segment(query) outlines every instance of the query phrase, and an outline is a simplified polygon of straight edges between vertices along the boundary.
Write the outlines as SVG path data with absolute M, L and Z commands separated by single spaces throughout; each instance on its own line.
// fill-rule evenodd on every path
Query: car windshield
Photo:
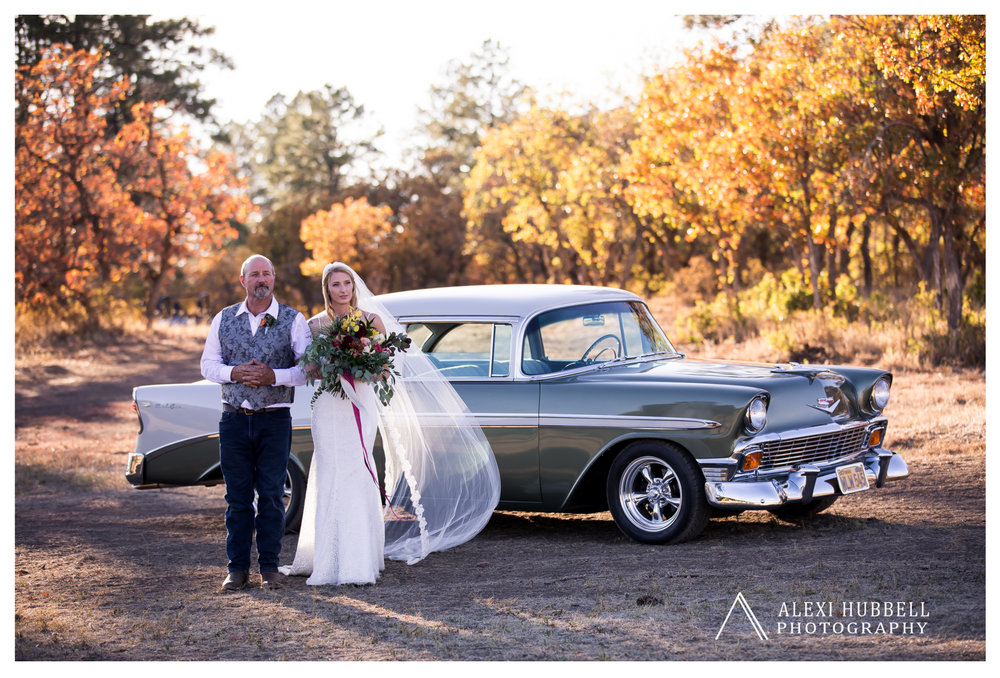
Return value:
M 674 353 L 674 349 L 644 304 L 637 301 L 619 301 L 576 306 L 543 313 L 531 320 L 526 330 L 522 358 L 522 369 L 525 374 L 534 375 L 551 373 L 623 359 Z

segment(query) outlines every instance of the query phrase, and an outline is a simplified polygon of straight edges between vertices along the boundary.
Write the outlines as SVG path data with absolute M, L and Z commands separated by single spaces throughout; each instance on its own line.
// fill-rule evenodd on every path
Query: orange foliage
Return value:
M 134 122 L 125 126 L 115 140 L 115 148 L 123 162 L 125 186 L 143 208 L 141 221 L 133 225 L 132 236 L 140 254 L 136 265 L 149 286 L 147 317 L 151 319 L 170 272 L 182 261 L 194 256 L 219 256 L 227 239 L 235 238 L 237 234 L 230 222 L 245 222 L 253 208 L 244 193 L 246 185 L 231 173 L 232 157 L 218 152 L 202 153 L 185 129 L 175 133 L 156 116 L 157 104 L 142 103 L 133 107 Z M 196 163 L 203 167 L 198 173 L 192 166 Z
M 145 284 L 148 317 L 168 277 L 185 257 L 217 255 L 225 239 L 236 236 L 230 222 L 245 220 L 252 208 L 242 183 L 229 171 L 230 157 L 202 151 L 186 131 L 174 132 L 155 113 L 164 109 L 156 104 L 138 104 L 133 110 L 136 119 L 111 138 L 103 116 L 124 98 L 129 82 L 120 79 L 108 92 L 97 87 L 94 76 L 103 61 L 100 55 L 57 45 L 33 67 L 21 67 L 17 73 L 17 99 L 15 205 L 16 301 L 34 307 L 61 309 L 71 300 L 80 303 L 89 317 L 93 313 L 97 288 L 118 289 L 127 275 L 139 274 Z
M 19 111 L 16 128 L 15 182 L 16 252 L 15 287 L 17 300 L 36 306 L 52 306 L 74 300 L 86 301 L 91 284 L 120 276 L 119 262 L 127 259 L 129 228 L 143 217 L 115 176 L 118 163 L 106 139 L 103 113 L 123 99 L 129 83 L 121 79 L 107 92 L 97 91 L 93 76 L 101 61 L 100 55 L 58 47 L 31 69 L 22 67 L 16 74 Z
M 342 261 L 359 270 L 368 270 L 378 265 L 376 254 L 381 240 L 389 234 L 392 228 L 389 221 L 392 211 L 388 206 L 370 206 L 365 198 L 354 200 L 348 197 L 343 203 L 335 204 L 328 210 L 320 210 L 302 221 L 300 236 L 307 249 L 311 251 L 311 257 L 300 264 L 303 275 L 319 275 L 326 264 L 335 261 Z

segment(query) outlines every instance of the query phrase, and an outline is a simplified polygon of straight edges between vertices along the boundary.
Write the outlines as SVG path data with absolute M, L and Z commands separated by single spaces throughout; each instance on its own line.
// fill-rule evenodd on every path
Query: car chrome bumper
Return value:
M 157 485 L 146 485 L 144 482 L 144 470 L 143 468 L 145 457 L 142 453 L 133 452 L 129 454 L 125 476 L 127 481 L 133 488 L 138 489 L 146 487 L 154 487 Z
M 771 477 L 721 482 L 711 481 L 704 483 L 708 502 L 712 506 L 728 509 L 769 509 L 792 503 L 808 502 L 815 498 L 841 494 L 835 467 L 820 469 L 815 466 L 803 465 L 788 473 Z M 870 452 L 863 461 L 870 488 L 882 486 L 885 482 L 902 479 L 909 475 L 908 467 L 900 455 L 884 449 L 878 448 Z

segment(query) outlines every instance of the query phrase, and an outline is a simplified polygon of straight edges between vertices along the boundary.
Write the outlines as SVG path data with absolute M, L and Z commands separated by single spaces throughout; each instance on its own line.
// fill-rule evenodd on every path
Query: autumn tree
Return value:
M 522 270 L 522 279 L 543 282 L 623 285 L 632 277 L 632 266 L 643 238 L 642 225 L 619 194 L 620 183 L 617 172 L 620 156 L 626 150 L 630 122 L 617 111 L 605 112 L 594 110 L 579 114 L 537 105 L 511 123 L 487 132 L 465 190 L 465 211 L 469 221 L 470 249 L 481 259 L 498 253 L 482 249 L 478 239 L 489 240 L 489 234 L 481 236 L 484 215 L 498 211 L 502 214 L 502 228 L 514 244 L 511 265 Z
M 754 165 L 764 170 L 755 176 L 766 179 L 766 185 L 753 187 L 753 195 L 770 192 L 770 221 L 782 224 L 802 253 L 812 288 L 814 309 L 823 307 L 819 281 L 826 264 L 825 249 L 843 246 L 843 235 L 854 214 L 855 206 L 847 199 L 845 171 L 851 159 L 862 151 L 867 127 L 855 112 L 857 93 L 863 90 L 860 63 L 862 55 L 854 44 L 841 40 L 831 24 L 806 19 L 769 34 L 745 61 L 731 108 L 738 138 Z M 837 271 L 829 271 L 832 280 Z
M 468 272 L 471 258 L 465 251 L 465 221 L 461 212 L 462 196 L 442 185 L 431 175 L 419 172 L 410 174 L 401 170 L 392 170 L 376 184 L 367 186 L 358 185 L 352 189 L 360 197 L 365 196 L 369 203 L 387 208 L 391 231 L 379 243 L 379 258 L 382 268 L 379 292 L 386 292 L 418 288 L 465 284 L 469 281 Z
M 848 189 L 845 170 L 863 147 L 869 127 L 856 93 L 864 90 L 862 56 L 856 45 L 844 42 L 829 24 L 812 20 L 798 20 L 786 26 L 773 25 L 760 34 L 751 51 L 726 43 L 707 48 L 667 71 L 648 80 L 637 114 L 641 131 L 624 169 L 632 183 L 627 192 L 638 210 L 687 224 L 687 238 L 704 237 L 717 248 L 712 256 L 722 265 L 722 284 L 739 284 L 741 270 L 752 251 L 765 265 L 772 249 L 784 250 L 783 259 L 804 269 L 811 283 L 814 308 L 822 307 L 820 276 L 826 271 L 832 281 L 843 267 L 835 252 L 847 253 L 860 209 Z
M 148 312 L 165 280 L 187 256 L 218 254 L 218 247 L 229 232 L 230 220 L 244 218 L 250 206 L 228 168 L 229 160 L 221 155 L 204 153 L 184 132 L 171 131 L 154 112 L 167 110 L 154 104 L 137 104 L 132 122 L 109 138 L 104 114 L 122 100 L 129 87 L 124 78 L 108 89 L 94 77 L 102 68 L 102 56 L 57 45 L 35 65 L 17 70 L 18 121 L 15 127 L 15 290 L 19 308 L 51 311 L 63 316 L 79 311 L 83 320 L 105 317 L 96 311 L 109 294 L 132 301 L 131 292 L 125 288 L 128 277 L 138 272 L 142 278 Z
M 129 231 L 142 215 L 118 180 L 116 171 L 119 161 L 105 136 L 106 124 L 104 114 L 124 98 L 129 82 L 121 78 L 108 89 L 97 86 L 94 75 L 102 60 L 97 54 L 56 46 L 34 66 L 20 67 L 16 73 L 18 120 L 15 130 L 15 286 L 17 302 L 38 309 L 74 311 L 79 306 L 87 318 L 94 314 L 97 293 L 111 283 L 120 281 L 130 255 Z
M 320 210 L 303 220 L 301 226 L 301 239 L 311 256 L 301 263 L 302 274 L 317 279 L 326 264 L 335 261 L 342 261 L 363 272 L 366 280 L 373 289 L 384 289 L 386 276 L 379 253 L 380 242 L 391 232 L 391 209 L 386 206 L 372 206 L 365 198 L 357 199 L 348 198 L 341 203 L 334 204 L 327 210 Z
M 876 128 L 853 175 L 878 216 L 885 220 L 910 253 L 921 278 L 942 294 L 949 328 L 953 331 L 960 327 L 966 286 L 973 273 L 985 271 L 985 16 L 942 15 L 938 16 L 872 16 L 843 18 L 846 36 L 869 54 L 882 78 L 878 91 L 865 102 L 879 112 Z M 917 209 L 923 218 L 911 218 Z
M 627 183 L 623 193 L 635 212 L 652 221 L 651 233 L 666 247 L 680 239 L 690 243 L 701 243 L 716 264 L 721 285 L 731 287 L 739 282 L 737 267 L 741 242 L 748 229 L 769 206 L 768 196 L 753 188 L 759 170 L 748 157 L 733 120 L 732 99 L 740 66 L 733 46 L 718 45 L 689 55 L 687 60 L 648 78 L 635 112 L 636 134 L 621 162 L 621 172 Z
M 133 246 L 139 249 L 136 266 L 147 291 L 146 312 L 147 326 L 152 324 L 158 302 L 173 272 L 189 258 L 208 255 L 217 256 L 236 234 L 233 223 L 246 221 L 254 208 L 245 194 L 246 186 L 232 174 L 233 157 L 218 151 L 204 152 L 185 129 L 173 130 L 157 113 L 162 107 L 144 103 L 135 105 L 132 122 L 125 126 L 115 141 L 115 149 L 122 161 L 121 179 L 132 200 L 142 212 L 142 219 L 132 227 Z

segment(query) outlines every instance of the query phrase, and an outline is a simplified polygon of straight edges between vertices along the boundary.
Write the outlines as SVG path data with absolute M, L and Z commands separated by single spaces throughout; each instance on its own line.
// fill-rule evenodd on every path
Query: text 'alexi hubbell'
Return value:
M 836 634 L 861 635 L 922 635 L 929 623 L 921 620 L 930 616 L 923 601 L 843 601 L 838 604 L 832 601 L 806 601 L 801 603 L 782 603 L 778 613 L 777 633 L 792 635 Z

